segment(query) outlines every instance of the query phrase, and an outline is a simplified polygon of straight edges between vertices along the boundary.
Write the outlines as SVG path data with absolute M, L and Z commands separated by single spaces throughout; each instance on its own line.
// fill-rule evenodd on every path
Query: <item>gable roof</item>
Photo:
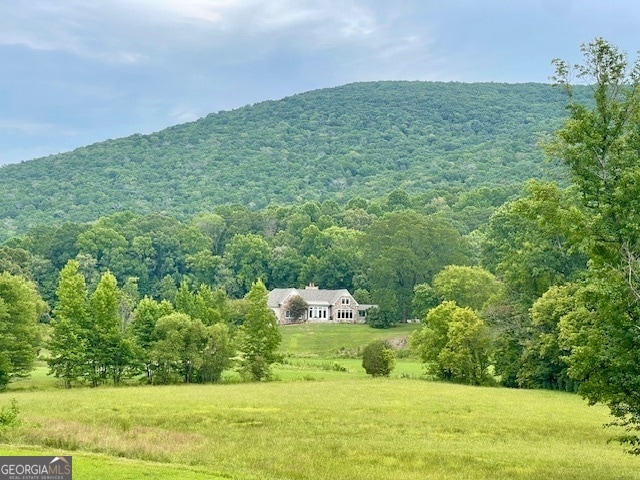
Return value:
M 277 308 L 284 303 L 285 300 L 289 297 L 291 293 L 296 292 L 296 289 L 292 288 L 276 288 L 268 293 L 267 305 L 272 308 Z
M 284 304 L 289 297 L 294 295 L 298 295 L 304 299 L 309 305 L 334 305 L 342 297 L 352 297 L 348 290 L 344 289 L 334 290 L 327 290 L 315 288 L 306 288 L 302 289 L 288 288 L 273 289 L 268 295 L 267 303 L 270 308 L 277 308 Z

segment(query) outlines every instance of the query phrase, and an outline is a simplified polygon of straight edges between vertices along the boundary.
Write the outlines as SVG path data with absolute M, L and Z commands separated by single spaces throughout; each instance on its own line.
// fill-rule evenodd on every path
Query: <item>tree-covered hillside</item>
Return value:
M 529 178 L 558 175 L 558 167 L 545 163 L 536 142 L 557 128 L 565 114 L 563 93 L 543 84 L 479 84 L 408 82 L 373 82 L 320 90 L 210 115 L 195 122 L 172 127 L 150 135 L 138 135 L 102 142 L 66 153 L 0 168 L 0 240 L 40 223 L 91 220 L 126 208 L 144 214 L 155 210 L 182 217 L 226 203 L 239 203 L 252 207 L 331 198 L 340 201 L 358 195 L 371 198 L 401 187 L 412 193 L 520 183 Z

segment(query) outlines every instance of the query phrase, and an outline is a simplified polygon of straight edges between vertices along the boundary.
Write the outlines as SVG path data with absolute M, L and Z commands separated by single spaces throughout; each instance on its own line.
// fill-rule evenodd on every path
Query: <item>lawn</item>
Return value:
M 419 326 L 418 324 L 401 324 L 395 327 L 387 329 L 375 329 L 365 325 L 339 324 L 304 324 L 281 327 L 282 339 L 280 351 L 285 354 L 300 357 L 338 358 L 353 356 L 360 356 L 363 347 L 375 339 L 385 339 L 397 346 L 404 346 L 407 336 Z
M 41 366 L 32 380 L 13 384 L 11 390 L 0 395 L 0 407 L 15 397 L 21 409 L 22 425 L 0 431 L 0 454 L 72 454 L 77 478 L 118 480 L 143 478 L 208 479 L 399 479 L 640 479 L 640 459 L 624 454 L 618 442 L 610 441 L 618 431 L 601 427 L 609 420 L 606 408 L 588 406 L 578 396 L 567 393 L 463 386 L 422 380 L 420 365 L 410 359 L 400 359 L 392 378 L 370 378 L 363 372 L 359 359 L 338 357 L 331 352 L 357 348 L 377 334 L 398 339 L 412 330 L 407 326 L 380 332 L 363 326 L 288 326 L 283 331 L 289 358 L 275 370 L 276 382 L 239 384 L 231 372 L 221 385 L 140 386 L 58 389 Z

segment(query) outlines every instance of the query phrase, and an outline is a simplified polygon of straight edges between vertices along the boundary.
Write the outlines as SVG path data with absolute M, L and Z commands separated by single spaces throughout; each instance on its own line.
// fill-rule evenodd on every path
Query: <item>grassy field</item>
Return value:
M 617 442 L 606 443 L 617 432 L 601 427 L 609 418 L 605 408 L 587 406 L 578 396 L 557 392 L 471 387 L 419 380 L 420 366 L 408 359 L 398 362 L 405 373 L 389 379 L 373 379 L 364 375 L 357 359 L 297 358 L 277 369 L 278 382 L 246 384 L 106 387 L 65 390 L 50 388 L 39 372 L 32 387 L 17 388 L 0 395 L 0 406 L 16 398 L 21 409 L 22 425 L 10 430 L 0 430 L 0 454 L 72 454 L 76 479 L 120 480 L 144 478 L 197 479 L 419 479 L 640 479 L 640 459 L 625 455 Z M 303 346 L 299 352 L 313 354 L 316 350 Z M 349 339 L 345 344 L 356 345 L 360 340 Z M 289 336 L 305 336 L 293 330 Z M 319 343 L 335 345 L 335 340 Z
M 352 356 L 360 356 L 362 348 L 375 339 L 383 339 L 395 343 L 403 343 L 407 336 L 420 325 L 416 324 L 402 324 L 393 328 L 385 329 L 375 329 L 362 325 L 336 324 L 305 324 L 282 327 L 282 335 L 281 352 L 292 356 L 305 357 L 337 358 Z

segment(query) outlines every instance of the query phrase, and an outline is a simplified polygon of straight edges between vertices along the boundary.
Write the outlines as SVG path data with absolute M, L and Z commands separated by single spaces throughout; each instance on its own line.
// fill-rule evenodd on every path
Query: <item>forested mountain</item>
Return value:
M 372 82 L 315 91 L 206 116 L 197 121 L 168 128 L 157 133 L 110 140 L 68 152 L 0 168 L 0 241 L 35 224 L 69 221 L 89 221 L 125 208 L 140 213 L 159 211 L 181 218 L 223 204 L 236 203 L 259 208 L 271 203 L 288 204 L 309 200 L 346 200 L 357 195 L 368 198 L 381 195 L 400 187 L 413 194 L 441 189 L 458 190 L 482 186 L 518 184 L 531 177 L 559 176 L 559 167 L 545 162 L 536 142 L 557 128 L 565 114 L 565 97 L 548 84 L 480 84 L 409 82 Z

